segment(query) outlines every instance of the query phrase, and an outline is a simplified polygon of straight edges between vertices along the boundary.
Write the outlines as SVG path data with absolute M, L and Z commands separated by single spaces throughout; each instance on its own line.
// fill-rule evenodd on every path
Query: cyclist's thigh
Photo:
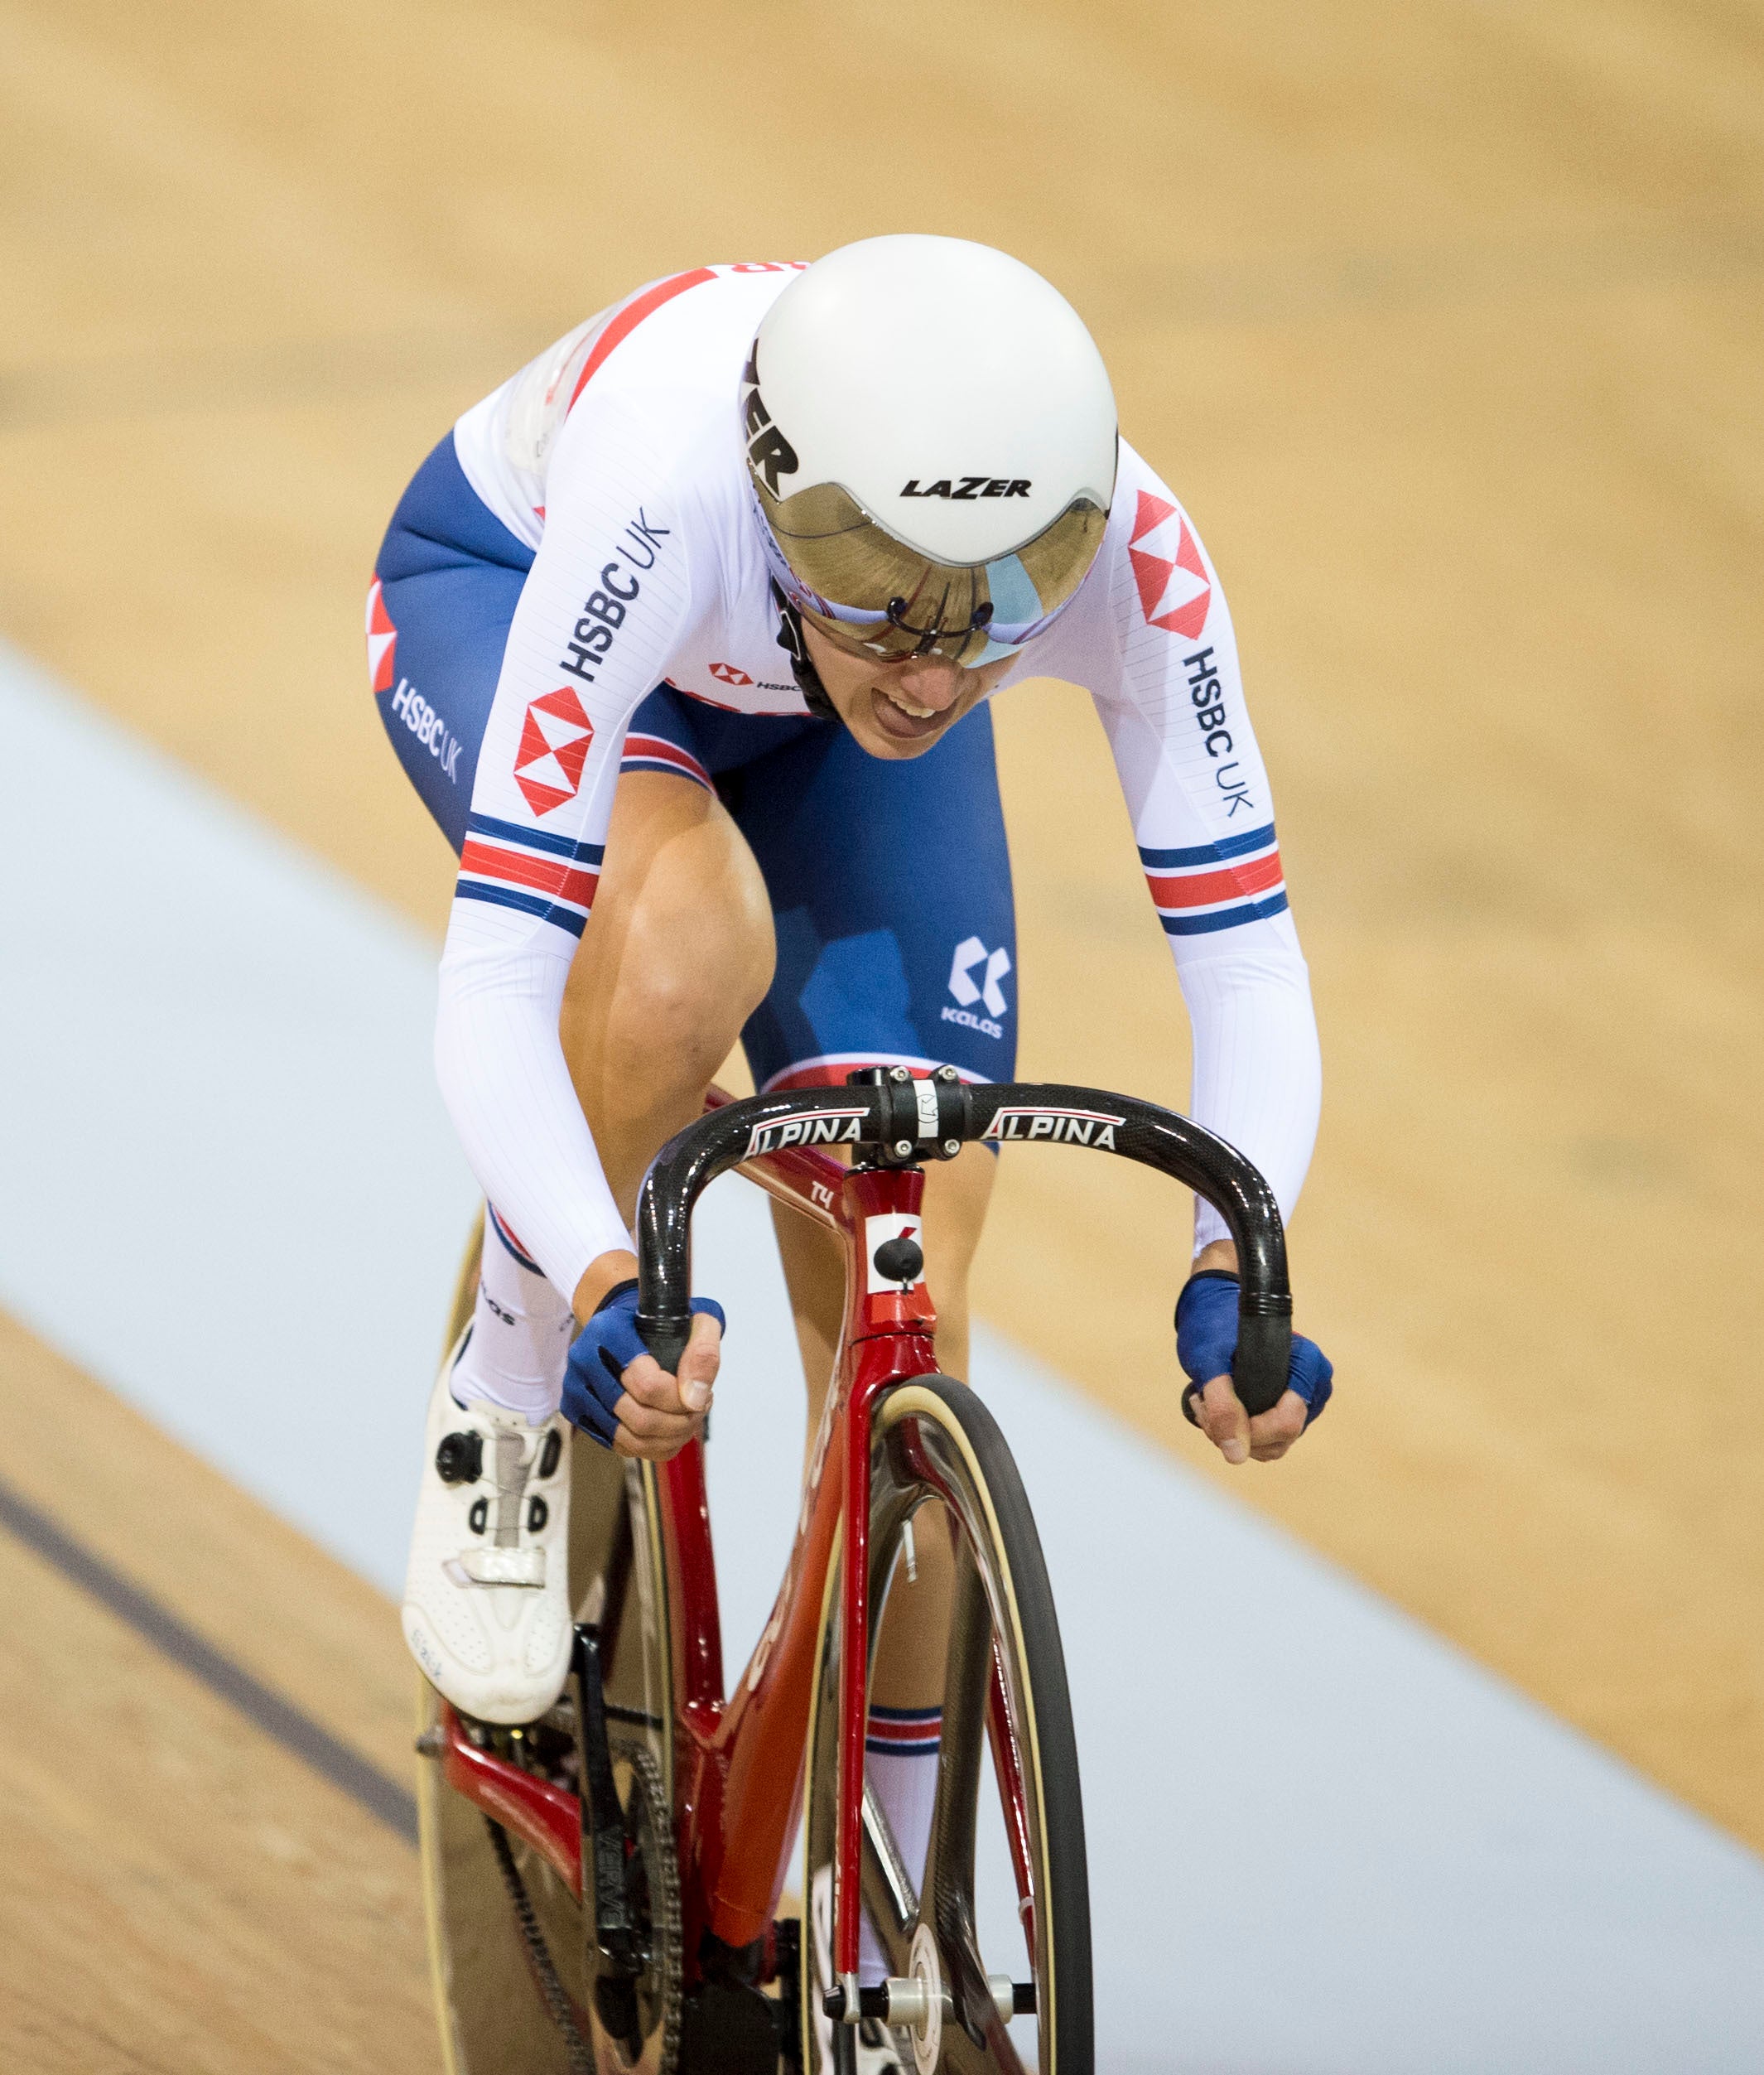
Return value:
M 565 1054 L 616 1198 L 629 1216 L 640 1176 L 660 1145 L 699 1112 L 705 1090 L 771 979 L 772 925 L 764 885 L 745 842 L 712 789 L 679 695 L 664 688 L 639 706 L 629 730 L 594 907 L 570 972 L 560 1028 Z
M 383 722 L 405 771 L 457 853 L 464 844 L 480 745 L 493 702 L 512 618 L 533 557 L 474 494 L 458 464 L 451 432 L 429 456 L 404 494 L 382 544 L 367 607 L 370 678 Z
M 717 794 L 691 702 L 665 684 L 637 707 L 626 734 L 602 870 L 577 966 L 601 968 L 595 975 L 571 973 L 578 994 L 592 987 L 605 999 L 650 996 L 657 1007 L 701 995 L 721 976 L 739 973 L 745 998 L 738 1023 L 764 992 L 771 974 L 771 921 L 764 886 L 747 843 Z
M 725 784 L 725 796 L 766 879 L 778 948 L 774 982 L 743 1035 L 757 1087 L 836 1084 L 854 1065 L 900 1061 L 920 1069 L 946 1060 L 974 1079 L 1010 1079 L 1015 1065 L 1016 975 L 1014 902 L 989 710 L 982 705 L 922 758 L 895 762 L 869 757 L 843 728 L 820 726 L 745 767 Z
M 746 842 L 713 789 L 655 755 L 656 736 L 628 736 L 592 911 L 571 970 L 565 1004 L 565 1037 L 573 1060 L 598 1051 L 611 1071 L 644 1082 L 698 1080 L 698 1093 L 733 1044 L 772 977 L 772 924 L 764 884 Z M 656 702 L 652 699 L 638 713 L 648 718 Z
M 773 930 L 768 890 L 746 838 L 723 801 L 725 789 L 740 786 L 742 771 L 813 727 L 799 717 L 737 715 L 707 707 L 664 683 L 642 702 L 632 716 L 623 747 L 619 779 L 593 913 L 571 986 L 579 1000 L 599 998 L 627 1020 L 643 1015 L 677 1024 L 683 1009 L 711 992 L 719 1002 L 728 1000 L 731 983 L 745 996 L 726 1050 L 772 980 Z

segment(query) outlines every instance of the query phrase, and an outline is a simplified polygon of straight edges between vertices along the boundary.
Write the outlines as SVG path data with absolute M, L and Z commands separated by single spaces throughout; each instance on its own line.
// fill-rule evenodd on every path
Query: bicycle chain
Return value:
M 575 2006 L 557 1973 L 503 1826 L 488 1816 L 485 1819 L 492 1847 L 513 1910 L 540 1997 L 561 2037 L 571 2075 L 597 2075 L 595 2057 L 577 2023 Z
M 677 1865 L 673 1844 L 673 1827 L 661 1766 L 649 1749 L 634 1744 L 622 1747 L 619 1754 L 630 1762 L 646 1803 L 648 1824 L 655 1846 L 653 1858 L 660 1881 L 650 1883 L 651 1949 L 660 1976 L 662 2053 L 655 2075 L 674 2075 L 682 2028 L 683 1999 L 682 1962 L 683 1939 Z
M 653 1870 L 659 1878 L 650 1882 L 651 1948 L 660 1977 L 662 2052 L 655 2075 L 674 2075 L 682 2016 L 682 1932 L 677 1872 L 660 1766 L 650 1751 L 634 1745 L 619 1752 L 632 1765 L 655 1845 Z M 485 1822 L 541 1998 L 562 2039 L 571 2075 L 598 2075 L 592 2047 L 583 2037 L 575 2005 L 558 1974 L 503 1826 L 486 1816 Z

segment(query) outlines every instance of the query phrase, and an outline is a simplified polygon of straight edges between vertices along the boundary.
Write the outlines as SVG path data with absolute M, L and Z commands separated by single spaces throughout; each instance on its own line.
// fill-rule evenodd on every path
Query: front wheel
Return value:
M 1076 1740 L 1052 1591 L 1028 1501 L 1003 1436 L 986 1406 L 962 1383 L 933 1375 L 894 1387 L 878 1402 L 874 1417 L 869 1592 L 871 1656 L 898 1565 L 934 1532 L 948 1535 L 955 1555 L 935 1806 L 923 1878 L 916 1889 L 875 1793 L 865 1793 L 861 1904 L 896 1986 L 889 1997 L 871 1988 L 861 2029 L 829 2021 L 823 2002 L 834 1981 L 830 1953 L 837 1807 L 841 1594 L 836 1563 L 825 1599 L 810 1731 L 805 1803 L 806 1924 L 802 2034 L 819 2075 L 897 2062 L 920 2075 L 946 2068 L 960 2075 L 1093 2075 L 1092 1987 L 1087 1866 Z M 1007 1909 L 976 1889 L 983 1793 L 996 1792 L 1007 1849 L 991 1856 L 991 1879 L 1008 1884 Z

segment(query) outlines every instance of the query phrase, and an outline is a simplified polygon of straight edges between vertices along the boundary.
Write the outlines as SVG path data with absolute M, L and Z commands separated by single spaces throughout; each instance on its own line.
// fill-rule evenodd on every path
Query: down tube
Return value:
M 772 1616 L 726 1712 L 712 1754 L 721 1806 L 698 1812 L 696 1846 L 710 1904 L 710 1927 L 730 1946 L 744 1947 L 768 1930 L 788 1870 L 788 1852 L 800 1811 L 811 1698 L 830 1567 L 846 1499 L 851 1388 L 848 1383 L 839 1389 L 823 1455 L 815 1466 L 812 1495 Z M 869 1400 L 889 1383 L 925 1374 L 933 1368 L 932 1343 L 917 1334 L 902 1333 L 861 1343 L 865 1394 Z M 860 1778 L 865 1666 L 860 1653 L 855 1704 Z
M 691 1788 L 681 1798 L 682 1853 L 689 1918 L 697 1895 L 701 1922 L 725 1945 L 742 1950 L 768 1933 L 788 1871 L 789 1848 L 800 1810 L 806 1734 L 822 1610 L 841 1505 L 844 1426 L 852 1363 L 848 1351 L 831 1388 L 805 1483 L 796 1532 L 783 1580 L 764 1629 L 725 1706 L 681 1714 L 690 1744 Z M 841 1204 L 831 1217 L 817 1202 L 811 1212 L 841 1228 L 849 1286 L 855 1271 L 855 1238 Z

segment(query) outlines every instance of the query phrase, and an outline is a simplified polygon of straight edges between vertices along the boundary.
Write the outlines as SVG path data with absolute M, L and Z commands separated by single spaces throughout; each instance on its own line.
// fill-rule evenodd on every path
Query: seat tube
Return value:
M 846 1994 L 848 2009 L 855 2006 L 860 1940 L 861 1798 L 867 1708 L 867 1573 L 870 1499 L 870 1395 L 858 1383 L 848 1406 L 844 1491 L 839 1786 L 836 1942 L 836 1968 Z
M 868 1578 L 872 1411 L 875 1397 L 888 1384 L 933 1370 L 935 1314 L 924 1282 L 873 1287 L 875 1250 L 883 1238 L 910 1235 L 899 1228 L 918 1221 L 925 1180 L 920 1170 L 855 1170 L 845 1182 L 845 1195 L 855 1238 L 846 1322 L 847 1358 L 853 1363 L 853 1379 L 846 1407 L 842 1513 L 841 1637 L 834 1968 L 846 1994 L 846 2010 L 855 2012 L 860 1942 L 861 1857 L 861 1799 L 866 1729 L 869 1660 Z

